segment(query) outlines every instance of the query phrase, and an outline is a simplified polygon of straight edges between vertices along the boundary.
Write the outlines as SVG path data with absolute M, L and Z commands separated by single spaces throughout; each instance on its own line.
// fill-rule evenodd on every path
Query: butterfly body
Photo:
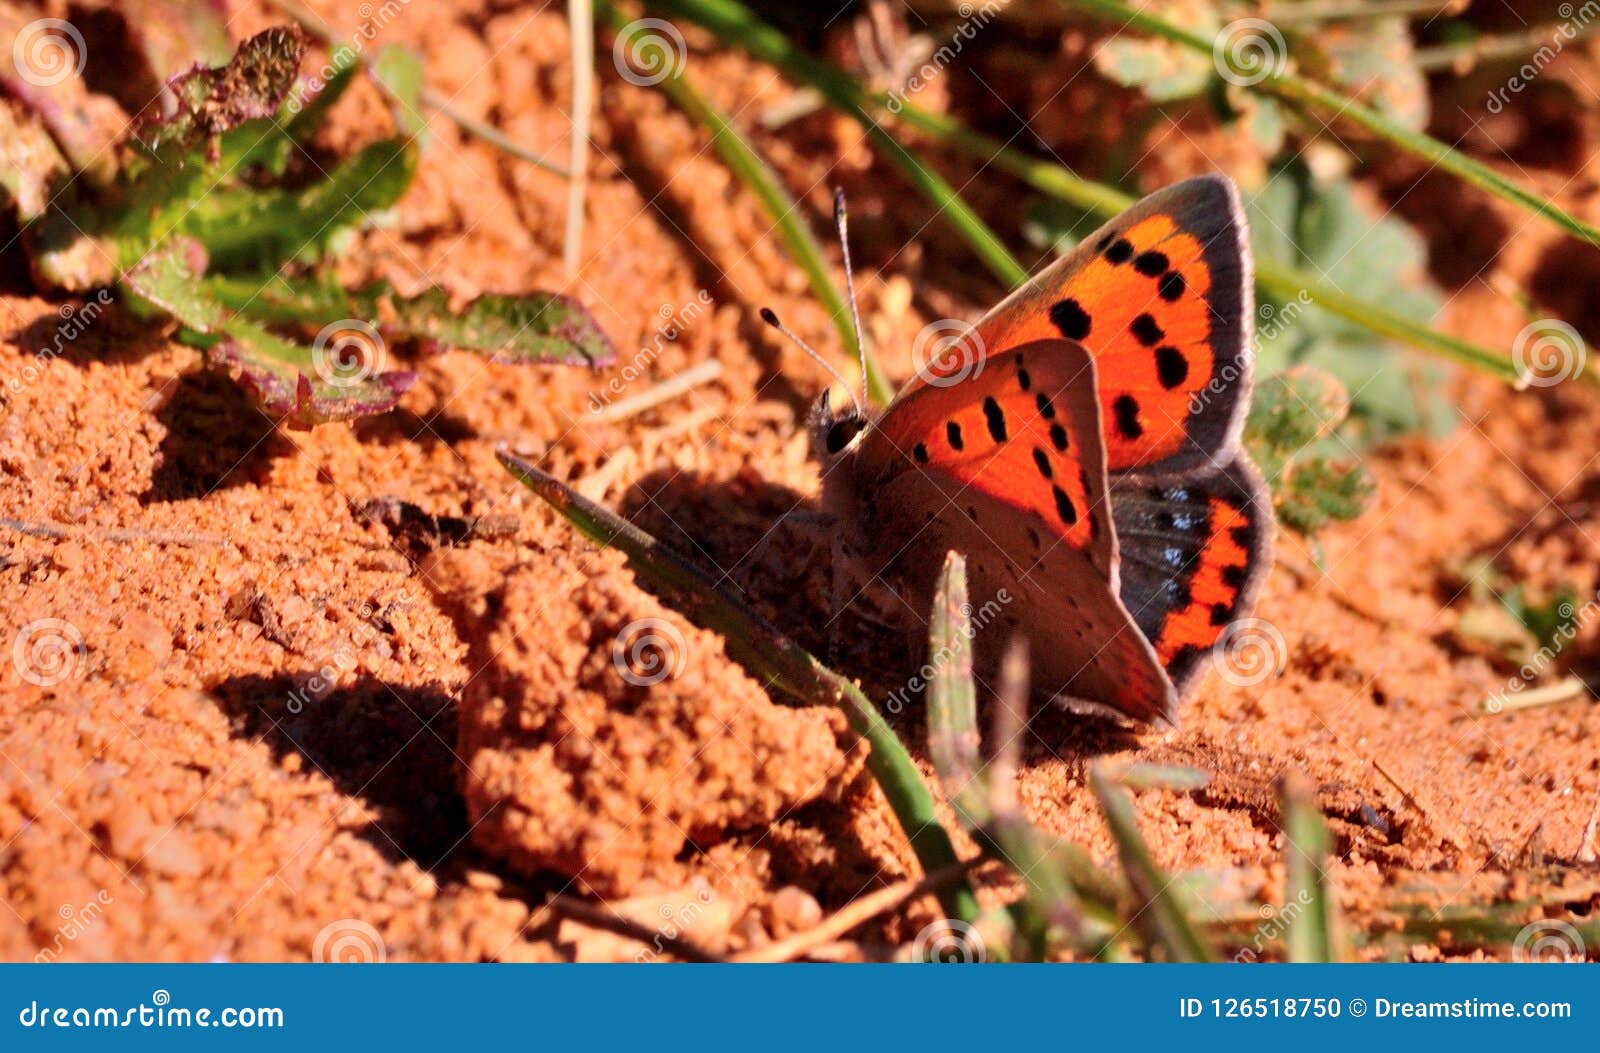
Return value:
M 1178 703 L 1203 674 L 1212 645 L 1228 624 L 1248 615 L 1269 562 L 1271 510 L 1261 478 L 1238 447 L 1253 367 L 1251 266 L 1237 191 L 1222 177 L 1184 182 L 1144 199 L 988 313 L 954 351 L 926 365 L 883 412 L 869 421 L 858 408 L 835 413 L 824 398 L 811 421 L 813 446 L 824 467 L 824 506 L 839 526 L 836 542 L 846 603 L 872 582 L 889 586 L 891 608 L 912 629 L 924 622 L 938 568 L 950 548 L 966 554 L 974 607 L 992 612 L 975 636 L 979 658 L 991 666 L 1012 634 L 1029 637 L 1034 692 L 1076 706 L 1143 722 L 1176 723 Z

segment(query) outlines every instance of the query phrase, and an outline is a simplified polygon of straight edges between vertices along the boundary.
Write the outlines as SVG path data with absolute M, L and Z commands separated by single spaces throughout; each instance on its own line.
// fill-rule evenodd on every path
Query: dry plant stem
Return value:
M 804 703 L 833 705 L 843 710 L 851 726 L 869 745 L 867 768 L 881 788 L 926 874 L 960 863 L 949 835 L 938 819 L 931 794 L 898 736 L 857 686 L 831 670 L 721 586 L 709 574 L 644 531 L 593 502 L 527 462 L 501 450 L 499 460 L 514 475 L 586 535 L 601 544 L 623 551 L 636 573 L 667 595 L 674 606 L 693 620 L 725 636 L 728 654 L 762 680 Z M 980 911 L 970 884 L 962 879 L 940 893 L 941 904 L 950 918 L 974 923 Z
M 564 265 L 569 280 L 577 275 L 581 261 L 589 150 L 589 136 L 594 106 L 594 40 L 593 7 L 591 0 L 568 0 L 568 13 L 571 41 L 573 92 L 571 123 L 570 171 L 564 249 Z
M 758 948 L 731 956 L 730 961 L 741 963 L 773 963 L 793 961 L 806 955 L 813 949 L 841 938 L 857 927 L 880 915 L 899 908 L 917 898 L 943 889 L 964 876 L 968 865 L 960 864 L 927 875 L 919 879 L 906 879 L 858 898 L 812 928 Z
M 227 538 L 215 535 L 136 528 L 74 526 L 46 521 L 32 522 L 10 518 L 0 518 L 0 525 L 25 535 L 40 538 L 61 540 L 78 538 L 119 543 L 144 541 L 153 543 L 187 546 L 211 546 L 224 547 L 232 544 Z
M 706 359 L 634 396 L 612 403 L 594 414 L 594 419 L 605 422 L 616 422 L 627 419 L 673 399 L 699 386 L 719 379 L 724 371 L 719 359 Z
M 1427 827 L 1458 850 L 1465 851 L 1469 846 L 1467 840 L 1462 838 L 1457 832 L 1447 828 L 1436 820 L 1431 812 L 1410 789 L 1405 786 L 1373 756 L 1367 760 L 1384 780 L 1401 793 L 1403 801 L 1419 816 Z
M 1595 803 L 1582 834 L 1582 839 L 1576 857 L 1579 862 L 1589 864 L 1595 863 L 1600 855 L 1600 793 L 1597 793 Z
M 1587 684 L 1578 676 L 1567 676 L 1556 683 L 1506 696 L 1499 695 L 1479 702 L 1476 708 L 1481 714 L 1502 714 L 1567 702 L 1583 697 L 1588 692 Z M 1498 708 L 1491 708 L 1491 703 L 1498 701 Z
M 596 905 L 570 897 L 556 896 L 548 903 L 554 913 L 571 919 L 593 928 L 601 929 L 652 947 L 657 945 L 684 961 L 700 963 L 718 963 L 726 960 L 684 938 L 670 936 L 658 928 L 646 925 L 621 915 L 605 905 Z

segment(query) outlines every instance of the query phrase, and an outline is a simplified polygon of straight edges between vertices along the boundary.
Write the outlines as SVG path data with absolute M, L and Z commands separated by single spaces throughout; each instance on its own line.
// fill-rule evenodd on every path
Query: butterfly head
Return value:
M 808 428 L 813 456 L 824 465 L 830 464 L 853 446 L 870 423 L 860 406 L 852 402 L 837 409 L 833 407 L 830 392 L 825 390 L 813 406 L 808 419 Z

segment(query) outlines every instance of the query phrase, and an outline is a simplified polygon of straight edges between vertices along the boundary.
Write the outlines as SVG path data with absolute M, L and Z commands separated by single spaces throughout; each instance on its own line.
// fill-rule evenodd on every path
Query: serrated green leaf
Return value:
M 612 364 L 617 356 L 612 342 L 582 303 L 564 295 L 540 292 L 521 294 L 482 294 L 453 311 L 446 290 L 433 286 L 411 296 L 401 296 L 387 283 L 378 283 L 346 291 L 330 278 L 290 279 L 275 275 L 265 279 L 216 276 L 206 279 L 209 289 L 220 301 L 259 321 L 319 327 L 333 319 L 352 318 L 369 322 L 389 340 L 416 342 L 431 350 L 448 349 L 475 351 L 503 363 L 588 365 L 597 368 Z
M 172 113 L 155 111 L 141 120 L 133 134 L 133 139 L 152 155 L 176 155 L 250 121 L 274 116 L 294 85 L 305 50 L 304 34 L 295 26 L 270 27 L 243 42 L 224 67 L 199 67 L 173 77 L 167 84 L 177 104 Z

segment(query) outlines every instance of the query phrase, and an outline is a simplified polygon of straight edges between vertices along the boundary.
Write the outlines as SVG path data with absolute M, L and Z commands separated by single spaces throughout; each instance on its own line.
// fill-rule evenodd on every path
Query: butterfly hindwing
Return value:
M 1230 459 L 1249 400 L 1253 354 L 1248 344 L 1254 307 L 1252 265 L 1238 192 L 1229 179 L 1212 175 L 1188 180 L 1150 195 L 1085 239 L 1076 249 L 1039 274 L 976 324 L 976 342 L 988 355 L 1000 355 L 1015 344 L 1057 336 L 1083 343 L 1094 357 L 1101 385 L 1100 398 L 1109 470 L 1170 474 Z
M 1111 498 L 1121 561 L 1120 596 L 1181 694 L 1203 674 L 1215 643 L 1230 624 L 1249 615 L 1270 563 L 1272 519 L 1270 496 L 1256 468 L 1241 454 L 1221 469 L 1173 480 L 1151 481 L 1125 477 L 1113 483 Z
M 998 600 L 997 616 L 978 636 L 979 657 L 991 666 L 1008 637 L 1019 632 L 1029 636 L 1034 691 L 1041 695 L 1106 707 L 1136 720 L 1174 719 L 1176 697 L 1151 648 L 1116 594 L 1117 558 L 1093 362 L 1081 345 L 1048 339 L 1023 345 L 987 359 L 982 370 L 949 386 L 926 384 L 903 396 L 863 438 L 850 469 L 875 563 L 865 569 L 887 579 L 921 583 L 908 606 L 923 605 L 945 551 L 954 548 L 967 556 L 974 605 Z

